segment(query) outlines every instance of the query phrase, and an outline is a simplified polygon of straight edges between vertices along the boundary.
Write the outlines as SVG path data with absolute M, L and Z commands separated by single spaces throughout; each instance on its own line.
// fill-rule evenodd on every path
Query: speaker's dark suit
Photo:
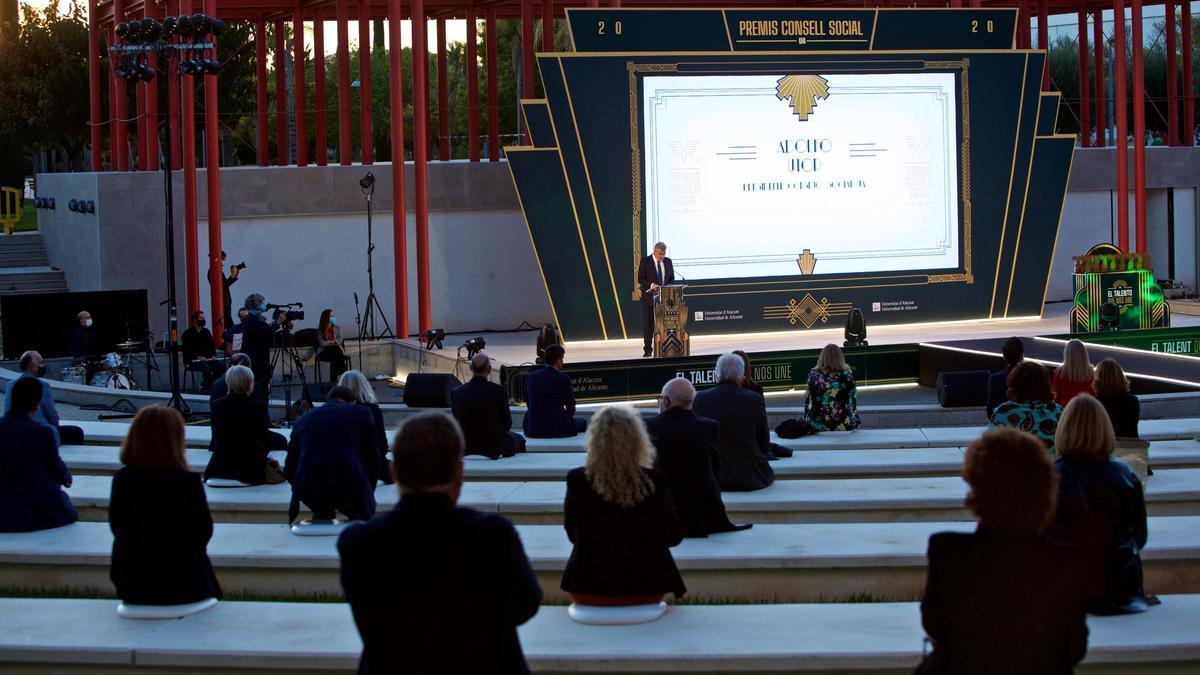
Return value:
M 720 463 L 716 472 L 721 489 L 729 491 L 745 491 L 761 489 L 770 485 L 774 479 L 774 473 L 768 462 L 770 435 L 763 396 L 733 383 L 722 383 L 697 394 L 693 410 L 699 415 L 711 418 L 720 423 Z
M 576 406 L 570 377 L 552 366 L 548 365 L 531 372 L 525 377 L 525 391 L 527 410 L 523 423 L 523 429 L 527 438 L 550 438 L 571 437 L 586 430 L 586 421 L 581 418 L 573 418 Z
M 265 319 L 261 313 L 251 311 L 241 325 L 243 337 L 242 350 L 251 360 L 251 367 L 255 376 L 255 381 L 265 386 L 269 385 L 272 373 L 271 360 L 271 354 L 274 332 L 274 326 Z
M 316 519 L 331 519 L 336 509 L 355 521 L 374 516 L 376 505 L 374 493 L 379 471 L 379 457 L 375 442 L 375 428 L 371 413 L 367 407 L 340 401 L 329 401 L 302 416 L 295 422 L 289 443 L 284 472 L 293 489 L 293 502 L 299 500 L 309 507 Z
M 665 474 L 686 537 L 705 537 L 709 534 L 734 530 L 735 526 L 728 520 L 716 476 L 720 461 L 719 445 L 721 425 L 714 420 L 699 416 L 686 408 L 674 407 L 647 421 L 646 426 L 656 450 L 655 468 Z
M 465 454 L 478 454 L 494 459 L 511 456 L 524 447 L 524 438 L 510 432 L 512 421 L 506 393 L 502 386 L 488 381 L 485 376 L 477 375 L 466 383 L 454 389 L 451 396 L 452 410 L 463 431 L 466 446 Z
M 57 527 L 75 522 L 78 518 L 77 512 L 61 487 L 71 482 L 71 476 L 58 451 L 58 446 L 52 428 L 14 410 L 0 417 L 0 532 L 29 532 Z
M 662 261 L 663 273 L 660 280 L 655 260 L 652 255 L 646 255 L 639 264 L 637 277 L 641 294 L 644 345 L 644 351 L 650 351 L 654 330 L 654 300 L 656 295 L 650 291 L 651 284 L 656 283 L 661 286 L 673 283 L 675 279 L 673 269 L 673 264 L 670 258 L 664 256 Z
M 341 583 L 364 644 L 358 673 L 528 673 L 516 628 L 537 613 L 542 594 L 518 535 L 508 519 L 452 505 L 447 497 L 437 494 L 410 493 L 403 496 L 395 509 L 344 530 L 337 544 L 341 560 Z

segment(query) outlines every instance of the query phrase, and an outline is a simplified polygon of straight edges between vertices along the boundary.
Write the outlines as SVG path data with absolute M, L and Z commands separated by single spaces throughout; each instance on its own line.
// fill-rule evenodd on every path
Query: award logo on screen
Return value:
M 872 305 L 872 311 L 875 312 L 881 312 L 882 308 L 880 302 L 873 302 Z
M 828 80 L 818 75 L 788 75 L 778 79 L 776 87 L 778 100 L 788 100 L 790 105 L 801 121 L 806 121 L 816 105 L 817 100 L 827 99 L 829 95 Z
M 694 312 L 694 321 L 703 321 L 704 317 L 703 311 L 699 311 L 699 310 Z

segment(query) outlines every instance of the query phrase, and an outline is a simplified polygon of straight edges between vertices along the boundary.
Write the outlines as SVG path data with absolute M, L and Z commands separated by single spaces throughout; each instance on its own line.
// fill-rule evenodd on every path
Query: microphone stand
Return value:
M 356 332 L 359 337 L 357 343 L 358 368 L 361 373 L 363 368 L 362 363 L 361 343 L 362 345 L 362 331 L 361 316 L 359 306 L 359 299 L 356 290 L 353 294 L 355 304 L 356 316 Z

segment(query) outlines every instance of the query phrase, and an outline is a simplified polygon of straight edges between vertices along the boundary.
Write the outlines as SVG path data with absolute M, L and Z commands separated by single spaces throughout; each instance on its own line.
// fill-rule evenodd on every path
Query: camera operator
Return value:
M 222 330 L 228 330 L 234 326 L 233 318 L 232 299 L 230 288 L 239 278 L 240 271 L 246 268 L 246 263 L 242 262 L 230 267 L 228 276 L 222 275 L 221 284 L 222 282 L 223 300 L 224 312 Z M 225 251 L 221 251 L 221 255 L 222 269 L 226 264 L 227 256 Z M 210 272 L 210 286 L 214 281 Z
M 271 361 L 270 356 L 275 328 L 262 314 L 267 311 L 264 295 L 254 292 L 246 298 L 244 305 L 248 313 L 242 324 L 242 352 L 250 357 L 256 381 L 265 387 L 269 386 L 271 375 Z

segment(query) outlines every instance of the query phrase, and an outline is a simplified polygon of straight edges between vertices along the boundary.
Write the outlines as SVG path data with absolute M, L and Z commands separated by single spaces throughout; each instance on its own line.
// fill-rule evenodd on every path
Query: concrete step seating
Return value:
M 958 476 L 907 478 L 784 480 L 757 492 L 723 494 L 727 509 L 735 519 L 754 523 L 952 521 L 971 519 L 963 504 L 967 485 Z M 561 524 L 566 483 L 555 481 L 514 482 L 472 481 L 465 484 L 461 503 L 486 512 L 498 512 L 521 524 Z M 283 484 L 230 489 L 208 489 L 209 506 L 216 522 L 283 523 L 290 498 L 290 486 Z M 1200 469 L 1166 469 L 1157 471 L 1146 486 L 1149 515 L 1200 515 Z M 79 476 L 67 491 L 85 521 L 106 521 L 112 478 L 105 476 Z M 396 488 L 385 485 L 376 489 L 376 498 L 383 509 L 396 502 Z
M 583 626 L 568 619 L 566 606 L 545 606 L 519 630 L 523 649 L 532 671 L 539 673 L 625 673 L 678 672 L 714 674 L 736 672 L 878 674 L 911 672 L 921 658 L 923 635 L 917 603 L 865 603 L 696 606 L 674 606 L 656 622 L 632 626 Z M 173 621 L 132 621 L 118 618 L 112 600 L 0 599 L 0 669 L 11 674 L 58 672 L 283 672 L 304 673 L 353 672 L 362 647 L 347 605 L 334 603 L 295 603 L 223 602 L 201 613 Z M 1195 617 L 1200 615 L 1200 595 L 1168 595 L 1146 614 L 1089 618 L 1089 651 L 1077 674 L 1185 673 L 1200 670 L 1200 635 L 1195 630 Z
M 811 478 L 873 478 L 960 475 L 963 453 L 962 448 L 946 448 L 922 448 L 806 451 L 771 463 L 778 479 Z M 583 464 L 583 456 L 577 452 L 527 453 L 497 461 L 472 455 L 466 458 L 466 480 L 512 481 L 562 480 L 568 471 Z M 121 467 L 115 446 L 82 445 L 60 447 L 60 454 L 75 475 L 111 475 Z M 1153 466 L 1159 469 L 1200 467 L 1200 440 L 1151 442 L 1150 455 Z M 211 454 L 207 450 L 189 449 L 185 455 L 193 471 L 202 472 L 207 465 Z M 277 450 L 271 456 L 282 463 L 286 453 Z
M 712 535 L 705 539 L 687 539 L 672 550 L 693 601 L 757 603 L 843 601 L 866 592 L 876 599 L 907 600 L 919 599 L 925 580 L 927 538 L 940 531 L 974 531 L 974 522 L 755 525 L 750 531 Z M 225 591 L 300 597 L 316 594 L 341 595 L 335 536 L 294 536 L 285 525 L 217 524 L 207 550 Z M 115 593 L 108 578 L 112 538 L 108 524 L 87 522 L 34 533 L 0 534 L 0 587 L 49 590 L 92 589 Z M 1149 543 L 1143 554 L 1146 590 L 1152 593 L 1200 593 L 1200 516 L 1151 517 Z M 562 528 L 555 525 L 522 525 L 517 528 L 548 602 L 568 601 L 558 586 L 572 547 Z

